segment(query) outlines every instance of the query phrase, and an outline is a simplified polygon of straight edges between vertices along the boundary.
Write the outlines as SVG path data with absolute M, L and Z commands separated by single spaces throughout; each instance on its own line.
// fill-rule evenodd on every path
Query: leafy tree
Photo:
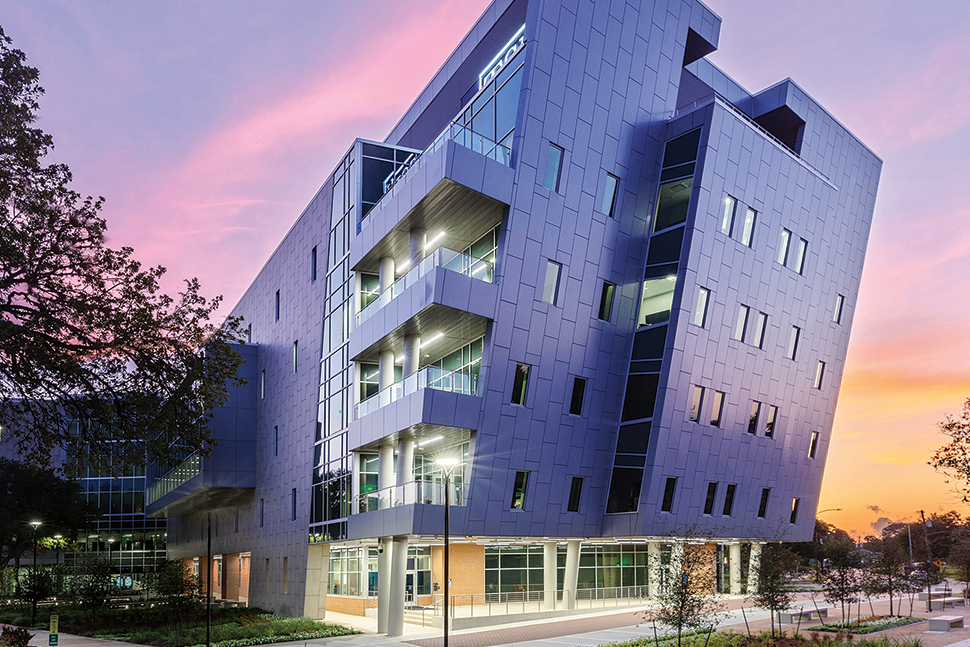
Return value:
M 948 558 L 948 564 L 954 568 L 959 579 L 964 581 L 964 591 L 970 591 L 970 527 L 963 526 L 956 531 Z
M 946 475 L 949 481 L 955 481 L 959 490 L 963 493 L 963 502 L 970 502 L 970 397 L 964 402 L 962 411 L 958 416 L 946 415 L 945 420 L 939 423 L 940 431 L 951 438 L 949 442 L 937 449 L 929 463 L 935 469 Z
M 851 604 L 859 600 L 858 595 L 860 588 L 858 576 L 859 560 L 853 543 L 850 538 L 834 537 L 824 544 L 822 553 L 825 564 L 822 568 L 822 586 L 826 601 L 840 606 L 843 626 L 847 624 L 847 606 L 851 611 Z
M 76 483 L 62 479 L 50 469 L 37 469 L 12 460 L 0 457 L 0 533 L 0 569 L 5 568 L 12 560 L 16 562 L 26 552 L 31 551 L 34 531 L 29 522 L 37 519 L 43 523 L 37 530 L 38 545 L 42 544 L 44 539 L 55 534 L 67 535 L 84 528 L 89 519 L 97 515 L 97 511 L 88 505 Z
M 766 544 L 762 548 L 758 572 L 758 590 L 748 596 L 755 606 L 769 611 L 771 618 L 771 629 L 772 639 L 775 635 L 775 616 L 793 606 L 795 592 L 792 586 L 797 574 L 800 557 L 787 546 L 780 544 Z
M 106 221 L 100 216 L 103 198 L 83 197 L 69 187 L 72 177 L 67 165 L 43 163 L 53 144 L 52 137 L 34 126 L 42 93 L 38 73 L 0 28 L 0 259 L 0 427 L 15 441 L 21 457 L 35 465 L 48 465 L 53 447 L 66 446 L 74 453 L 67 467 L 103 466 L 110 455 L 117 464 L 144 464 L 146 457 L 166 462 L 177 460 L 184 449 L 206 452 L 210 438 L 207 422 L 228 397 L 228 382 L 241 384 L 235 373 L 241 360 L 230 343 L 242 339 L 241 321 L 231 318 L 218 328 L 209 322 L 221 301 L 202 297 L 197 280 L 188 280 L 177 299 L 160 292 L 159 283 L 164 267 L 143 268 L 127 246 L 115 251 L 105 246 Z
M 101 557 L 91 553 L 82 553 L 76 559 L 74 564 L 70 569 L 70 583 L 69 587 L 81 605 L 90 611 L 92 620 L 96 618 L 97 612 L 108 605 L 110 583 L 113 572 L 113 563 L 105 557 Z
M 656 564 L 652 576 L 654 581 L 666 583 L 660 589 L 656 607 L 644 611 L 642 616 L 645 621 L 658 623 L 677 631 L 677 647 L 681 647 L 683 633 L 713 627 L 723 616 L 724 606 L 716 597 L 716 555 L 711 544 L 694 543 L 689 532 L 685 534 L 688 540 L 675 543 L 672 548 L 669 565 Z

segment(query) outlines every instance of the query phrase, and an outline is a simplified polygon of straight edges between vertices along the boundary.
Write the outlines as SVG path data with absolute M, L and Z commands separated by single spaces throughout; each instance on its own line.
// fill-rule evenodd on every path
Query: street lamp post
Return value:
M 36 614 L 38 589 L 37 574 L 37 530 L 43 523 L 35 520 L 29 522 L 33 529 L 33 570 L 31 591 L 32 603 L 32 616 L 31 625 L 36 626 Z
M 63 539 L 63 535 L 59 534 L 54 534 L 55 544 L 55 575 L 54 579 L 55 585 L 55 595 L 59 595 L 60 587 L 59 558 L 59 554 L 61 545 L 61 540 Z M 56 603 L 56 596 L 55 601 Z
M 444 500 L 445 504 L 444 525 L 444 559 L 443 563 L 444 569 L 443 622 L 443 646 L 448 647 L 449 641 L 448 635 L 449 629 L 449 585 L 450 581 L 449 562 L 450 522 L 450 478 L 452 470 L 458 465 L 459 461 L 453 458 L 441 458 L 435 462 L 443 468 L 445 477 L 444 482 L 445 495 Z

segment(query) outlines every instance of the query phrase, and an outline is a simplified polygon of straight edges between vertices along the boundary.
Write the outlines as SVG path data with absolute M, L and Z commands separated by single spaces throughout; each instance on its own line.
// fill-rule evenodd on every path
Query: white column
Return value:
M 758 543 L 751 543 L 750 548 L 749 567 L 748 574 L 747 593 L 750 595 L 757 592 L 759 580 L 759 574 L 762 545 Z
M 395 263 L 393 258 L 389 257 L 384 257 L 380 259 L 379 270 L 379 287 L 381 294 L 395 282 Z
M 385 537 L 380 540 L 384 550 L 379 550 L 378 559 L 378 618 L 377 633 L 387 633 L 388 629 L 389 611 L 392 596 L 391 591 L 393 537 Z
M 578 575 L 581 540 L 568 540 L 566 558 L 564 577 L 563 594 L 563 608 L 568 609 L 576 609 L 576 596 L 578 588 Z
M 424 256 L 427 237 L 424 229 L 415 228 L 410 230 L 409 251 L 409 258 L 412 267 L 420 262 Z
M 420 365 L 420 353 L 421 337 L 418 335 L 406 335 L 404 341 L 403 375 L 406 377 L 417 371 Z
M 742 593 L 741 588 L 741 547 L 739 543 L 734 543 L 729 545 L 729 563 L 730 585 L 730 593 L 734 595 L 739 595 Z
M 379 462 L 378 471 L 379 507 L 383 509 L 391 506 L 391 500 L 392 492 L 386 489 L 395 486 L 394 469 L 394 446 L 387 442 L 379 446 L 379 453 L 378 458 Z
M 554 541 L 548 541 L 543 543 L 543 575 L 544 597 L 544 609 L 553 611 L 556 607 L 557 575 L 557 543 Z
M 379 389 L 382 390 L 392 385 L 395 381 L 395 374 L 394 353 L 391 351 L 384 351 L 379 354 Z
M 656 542 L 648 542 L 648 597 L 655 600 L 660 594 L 662 580 L 660 543 Z
M 412 484 L 414 480 L 413 465 L 413 459 L 415 443 L 414 438 L 403 438 L 398 441 L 397 464 L 397 486 L 406 486 L 398 489 L 398 496 L 403 495 L 403 502 L 406 504 L 411 504 L 415 502 L 415 493 L 414 486 L 407 484 Z
M 388 611 L 387 637 L 394 637 L 403 635 L 406 583 L 406 572 L 408 541 L 408 536 L 394 536 L 392 543 L 390 589 L 390 595 Z

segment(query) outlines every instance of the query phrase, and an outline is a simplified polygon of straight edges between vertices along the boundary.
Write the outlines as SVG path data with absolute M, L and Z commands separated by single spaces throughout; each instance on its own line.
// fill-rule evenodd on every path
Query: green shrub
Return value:
M 0 644 L 9 647 L 28 647 L 30 640 L 35 636 L 28 632 L 26 628 L 9 627 L 4 625 L 0 634 Z

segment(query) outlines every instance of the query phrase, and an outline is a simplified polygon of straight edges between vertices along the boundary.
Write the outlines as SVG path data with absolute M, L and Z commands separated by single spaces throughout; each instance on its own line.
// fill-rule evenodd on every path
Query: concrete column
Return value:
M 404 339 L 403 375 L 406 377 L 417 371 L 420 365 L 420 353 L 421 337 L 418 335 L 407 335 Z
M 563 592 L 563 608 L 568 609 L 576 609 L 576 596 L 578 588 L 578 576 L 581 540 L 568 540 L 565 566 Z
M 762 545 L 757 543 L 752 543 L 750 547 L 749 568 L 748 572 L 747 593 L 750 595 L 758 590 L 759 574 L 761 555 Z
M 234 600 L 239 600 L 240 569 L 239 558 L 239 553 L 232 553 L 223 556 L 223 576 L 224 584 L 222 592 L 223 599 Z
M 380 259 L 379 272 L 379 287 L 381 294 L 395 282 L 395 263 L 393 258 L 389 257 L 384 257 Z
M 308 548 L 308 554 L 303 615 L 318 620 L 323 620 L 326 616 L 326 604 L 329 581 L 329 544 L 311 544 Z M 248 597 L 249 566 L 250 558 L 241 555 L 240 582 Z
M 397 464 L 397 485 L 406 487 L 398 489 L 398 496 L 403 495 L 403 503 L 408 504 L 415 503 L 416 494 L 413 485 L 404 485 L 411 484 L 414 480 L 413 465 L 413 459 L 415 443 L 414 438 L 401 438 L 398 443 Z
M 395 381 L 395 372 L 394 353 L 391 351 L 382 351 L 379 356 L 379 388 L 382 390 L 392 385 Z
M 387 637 L 395 637 L 403 635 L 406 583 L 406 572 L 408 541 L 408 536 L 394 536 L 392 544 L 390 592 L 388 608 Z
M 730 593 L 733 595 L 739 595 L 742 593 L 741 588 L 741 547 L 739 543 L 729 544 L 729 563 Z
M 393 537 L 385 537 L 380 540 L 384 551 L 379 550 L 378 559 L 378 618 L 377 633 L 387 633 L 388 629 L 389 609 L 391 601 L 391 588 Z
M 657 599 L 660 594 L 662 578 L 661 565 L 660 543 L 651 541 L 648 545 L 648 597 L 651 599 Z
M 379 462 L 378 485 L 379 493 L 379 508 L 383 509 L 391 506 L 391 500 L 392 492 L 386 489 L 395 485 L 394 472 L 394 446 L 388 442 L 380 445 L 378 458 Z M 389 549 L 389 545 L 385 547 Z
M 415 228 L 410 230 L 409 251 L 409 258 L 412 267 L 417 264 L 423 259 L 425 252 L 425 248 L 427 237 L 424 229 Z
M 543 543 L 543 576 L 544 598 L 544 607 L 547 611 L 556 609 L 557 577 L 557 543 L 554 541 L 548 541 Z

